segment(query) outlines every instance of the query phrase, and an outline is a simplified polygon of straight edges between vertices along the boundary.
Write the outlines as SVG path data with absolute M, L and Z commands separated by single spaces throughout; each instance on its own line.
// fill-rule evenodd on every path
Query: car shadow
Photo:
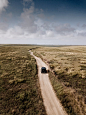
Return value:
M 50 72 L 51 71 L 47 70 L 43 72 L 40 73 L 45 74 L 46 74 Z

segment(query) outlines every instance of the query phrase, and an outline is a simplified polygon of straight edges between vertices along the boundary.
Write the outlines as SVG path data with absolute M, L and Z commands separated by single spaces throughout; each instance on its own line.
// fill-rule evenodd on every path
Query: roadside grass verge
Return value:
M 28 50 L 34 47 L 35 46 L 1 46 L 0 49 L 0 115 L 46 115 L 45 109 L 44 107 L 40 89 L 39 84 L 37 73 L 37 69 L 36 60 L 29 54 Z
M 86 113 L 86 46 L 70 46 L 68 47 L 41 47 L 35 50 L 36 53 L 35 54 L 37 55 L 44 61 L 49 65 L 50 69 L 52 72 L 48 73 L 50 74 L 49 76 L 54 89 L 57 96 L 60 100 L 62 104 L 66 111 L 67 111 L 68 115 L 85 115 Z
M 86 112 L 85 107 L 83 101 L 83 96 L 82 95 L 78 95 L 78 93 L 73 89 L 71 87 L 67 88 L 65 84 L 64 86 L 63 82 L 59 81 L 57 76 L 54 75 L 54 73 L 50 72 L 49 75 L 50 80 L 55 92 L 57 96 L 61 102 L 63 106 L 68 114 L 69 115 L 85 115 Z M 65 82 L 67 85 L 68 81 L 67 83 Z

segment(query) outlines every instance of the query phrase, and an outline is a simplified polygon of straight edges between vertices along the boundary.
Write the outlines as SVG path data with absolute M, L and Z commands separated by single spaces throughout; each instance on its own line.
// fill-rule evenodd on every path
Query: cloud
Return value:
M 27 33 L 33 33 L 37 31 L 37 25 L 35 23 L 35 18 L 33 14 L 34 10 L 34 6 L 32 6 L 28 9 L 24 9 L 24 11 L 21 15 L 21 18 L 22 22 L 20 23 L 20 27 L 27 31 L 29 32 Z
M 76 28 L 75 30 L 75 28 L 70 26 L 70 24 L 60 24 L 54 27 L 56 32 L 59 34 L 61 34 L 64 35 L 62 34 L 66 35 L 71 33 L 75 33 Z
M 0 0 L 0 11 L 1 13 L 4 9 L 5 11 L 5 9 L 8 5 L 9 4 L 8 0 Z
M 34 6 L 34 4 L 33 0 L 23 0 L 23 3 L 24 7 L 30 5 L 28 4 L 33 4 Z
M 82 37 L 86 37 L 86 32 L 82 32 L 78 33 L 78 36 Z
M 49 30 L 47 31 L 46 32 L 46 36 L 49 37 L 54 37 L 56 35 L 54 31 Z
M 29 8 L 28 8 L 24 6 L 23 11 L 20 16 L 19 20 L 20 22 L 15 25 L 14 25 L 10 27 L 8 25 L 6 20 L 6 23 L 4 23 L 0 22 L 0 41 L 5 40 L 9 40 L 9 41 L 13 39 L 13 41 L 15 41 L 20 40 L 20 44 L 22 40 L 23 41 L 27 43 L 29 43 L 26 41 L 31 41 L 32 44 L 33 42 L 33 40 L 40 43 L 45 41 L 46 44 L 50 42 L 51 39 L 51 41 L 56 40 L 58 40 L 58 42 L 67 41 L 71 42 L 69 41 L 73 40 L 72 41 L 77 38 L 84 37 L 86 36 L 86 34 L 85 30 L 83 29 L 85 31 L 80 31 L 79 29 L 81 28 L 82 30 L 82 27 L 81 26 L 77 27 L 74 27 L 68 23 L 64 24 L 56 24 L 58 23 L 53 21 L 55 20 L 50 21 L 48 20 L 47 22 L 45 15 L 44 16 L 44 11 L 41 9 L 35 9 L 34 5 L 33 0 L 23 0 L 25 6 L 28 2 L 29 6 L 30 4 Z M 13 15 L 13 14 L 9 14 L 11 18 L 11 15 Z M 84 25 L 83 25 L 84 27 L 86 26 Z M 50 43 L 53 44 L 53 43 L 54 42 Z M 55 43 L 56 45 L 56 42 Z
M 86 28 L 86 24 L 83 24 L 82 27 L 85 28 Z
M 0 22 L 0 30 L 5 31 L 8 29 L 8 24 L 6 23 Z
M 75 28 L 71 27 L 71 25 L 69 24 L 59 24 L 59 25 L 55 23 L 54 24 L 52 20 L 52 22 L 47 22 L 45 19 L 44 11 L 41 9 L 37 10 L 39 9 L 35 9 L 34 4 L 32 0 L 24 0 L 25 4 L 27 2 L 31 3 L 29 8 L 25 8 L 24 6 L 23 12 L 21 14 L 20 19 L 20 23 L 15 25 L 14 27 L 10 27 L 6 30 L 3 29 L 6 27 L 0 29 L 2 30 L 1 33 L 0 38 L 2 34 L 3 38 L 6 38 L 4 37 L 14 39 L 18 38 L 25 39 L 45 39 L 43 38 L 48 39 L 55 39 L 53 38 L 58 39 L 56 38 L 60 39 L 64 37 L 63 35 L 67 36 L 65 37 L 69 37 L 73 36 L 70 34 L 75 32 Z M 4 34 L 3 35 L 3 31 L 6 33 Z
M 84 29 L 86 29 L 86 24 L 82 24 L 82 25 L 79 23 L 77 23 L 77 27 Z

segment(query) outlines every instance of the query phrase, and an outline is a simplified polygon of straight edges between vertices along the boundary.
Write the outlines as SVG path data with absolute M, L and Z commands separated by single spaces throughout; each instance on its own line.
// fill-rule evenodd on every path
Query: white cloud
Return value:
M 8 24 L 6 23 L 0 22 L 0 30 L 6 31 L 8 28 Z
M 55 32 L 54 32 L 50 30 L 48 30 L 47 32 L 46 30 L 46 35 L 49 37 L 54 37 L 55 36 Z
M 0 11 L 1 13 L 4 9 L 5 11 L 5 9 L 8 5 L 8 3 L 9 5 L 8 0 L 0 0 Z
M 21 41 L 24 41 L 24 43 L 29 43 L 26 41 L 31 41 L 32 44 L 34 39 L 35 42 L 43 42 L 47 44 L 48 43 L 54 44 L 52 43 L 54 42 L 50 42 L 50 40 L 53 41 L 57 40 L 59 44 L 60 43 L 63 41 L 71 41 L 71 40 L 73 41 L 74 39 L 86 36 L 86 34 L 85 30 L 83 31 L 82 31 L 78 29 L 76 29 L 81 27 L 80 26 L 78 27 L 77 28 L 72 26 L 69 24 L 58 24 L 52 20 L 52 22 L 47 21 L 43 18 L 45 17 L 44 13 L 42 9 L 38 10 L 39 9 L 35 9 L 34 5 L 33 0 L 24 0 L 22 1 L 26 4 L 27 2 L 30 3 L 30 8 L 28 9 L 24 7 L 22 14 L 21 12 L 20 23 L 15 25 L 14 27 L 9 27 L 8 29 L 8 25 L 4 23 L 0 23 L 0 41 L 4 40 L 11 41 L 12 41 L 12 40 L 16 42 L 18 40 L 19 40 L 21 44 Z M 84 25 L 83 25 L 84 27 L 86 26 Z M 56 45 L 56 42 L 55 43 Z
M 82 37 L 86 37 L 86 32 L 80 32 L 79 31 L 78 36 Z
M 34 7 L 32 6 L 28 9 L 24 9 L 24 11 L 21 15 L 22 22 L 20 24 L 21 28 L 25 29 L 24 30 L 28 31 L 28 33 L 33 33 L 37 31 L 37 25 L 35 23 L 35 18 L 33 14 L 34 10 Z
M 86 24 L 84 24 L 81 26 L 85 29 L 86 28 Z
M 75 28 L 70 26 L 70 24 L 59 24 L 61 25 L 57 25 L 55 28 L 55 29 L 58 34 L 63 34 L 61 35 L 65 34 L 64 35 L 70 34 L 75 32 Z

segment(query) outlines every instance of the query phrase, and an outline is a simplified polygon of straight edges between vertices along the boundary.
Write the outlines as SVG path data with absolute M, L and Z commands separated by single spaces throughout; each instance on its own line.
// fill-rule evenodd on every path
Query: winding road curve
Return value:
M 66 115 L 68 114 L 64 111 L 62 106 L 58 98 L 57 98 L 52 86 L 49 79 L 48 74 L 49 73 L 45 74 L 42 74 L 41 71 L 41 67 L 46 67 L 48 71 L 48 66 L 39 58 L 33 55 L 33 52 L 29 51 L 32 56 L 34 56 L 35 60 L 36 58 L 38 69 L 38 74 L 40 86 L 43 100 L 47 115 Z

